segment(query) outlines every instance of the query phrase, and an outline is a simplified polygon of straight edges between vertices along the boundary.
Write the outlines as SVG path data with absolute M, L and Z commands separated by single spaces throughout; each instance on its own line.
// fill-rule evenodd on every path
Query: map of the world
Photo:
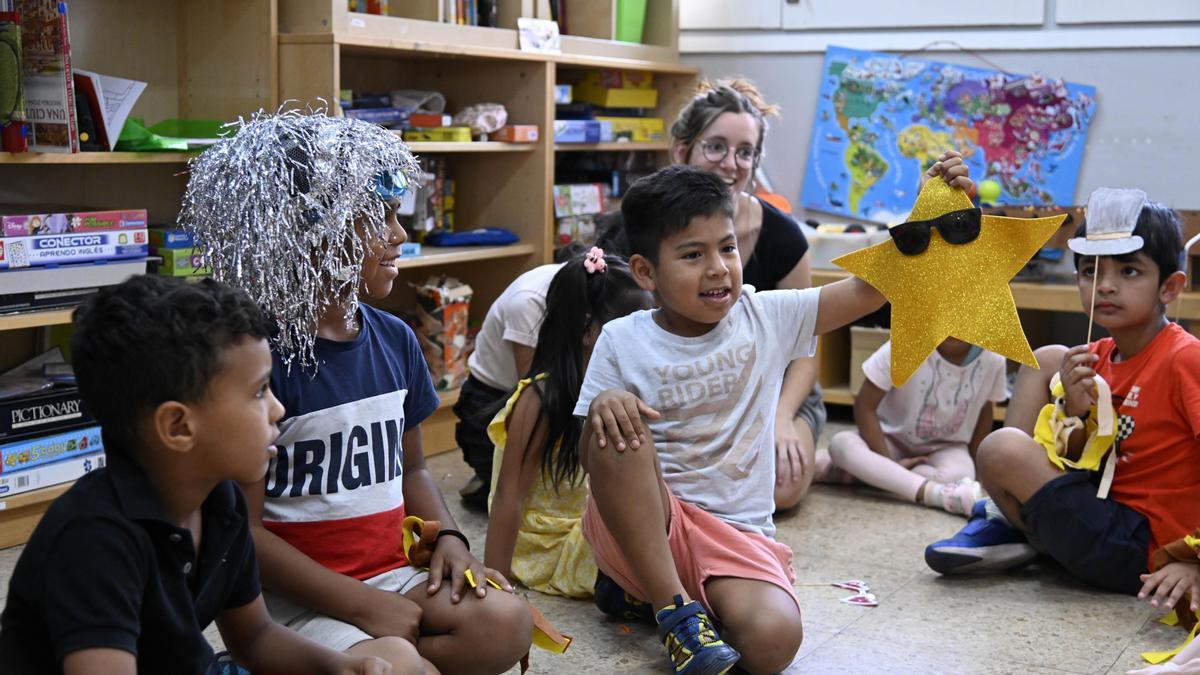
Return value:
M 922 173 L 947 148 L 963 151 L 974 181 L 996 180 L 1001 189 L 995 204 L 1072 205 L 1089 123 L 1095 111 L 1095 88 L 1044 78 L 836 47 L 828 47 L 801 200 L 805 208 L 885 223 L 902 221 L 914 201 Z

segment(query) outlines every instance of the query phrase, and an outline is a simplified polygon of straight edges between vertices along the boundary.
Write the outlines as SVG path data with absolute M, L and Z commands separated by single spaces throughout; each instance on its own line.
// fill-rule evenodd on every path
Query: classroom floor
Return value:
M 1147 604 L 1128 597 L 1095 591 L 1069 579 L 1053 563 L 1033 565 L 1019 574 L 1002 577 L 942 578 L 926 568 L 922 556 L 925 544 L 954 533 L 965 520 L 939 511 L 894 502 L 868 490 L 817 486 L 796 513 L 778 518 L 779 538 L 793 548 L 806 634 L 802 648 L 787 673 L 1122 673 L 1141 664 L 1140 651 L 1172 649 L 1184 639 L 1183 630 L 1159 625 Z M 531 673 L 665 673 L 665 658 L 650 626 L 626 625 L 606 619 L 589 603 L 528 593 L 531 599 L 562 632 L 575 636 L 575 644 L 562 656 L 534 651 Z M 428 460 L 461 527 L 481 552 L 487 519 L 462 509 L 456 492 L 470 474 L 455 451 Z M 865 608 L 839 602 L 852 593 L 820 584 L 850 579 L 864 579 L 879 599 L 879 607 Z M 8 590 L 8 579 L 21 547 L 0 551 L 0 606 Z M 833 422 L 824 439 L 849 424 Z M 214 625 L 208 632 L 214 643 L 220 643 Z

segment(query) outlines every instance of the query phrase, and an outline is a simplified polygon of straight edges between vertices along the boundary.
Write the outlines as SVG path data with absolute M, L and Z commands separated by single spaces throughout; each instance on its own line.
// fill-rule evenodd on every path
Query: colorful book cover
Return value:
M 21 26 L 18 13 L 0 11 L 0 127 L 11 121 L 19 121 L 25 119 L 22 78 Z
M 104 231 L 21 237 L 0 238 L 0 270 L 33 266 L 101 260 L 109 260 L 144 257 L 149 254 L 147 229 Z
M 53 0 L 18 0 L 17 5 L 22 24 L 21 38 L 23 62 L 23 80 L 26 116 L 30 126 L 30 150 L 41 152 L 79 152 L 75 102 L 69 50 L 69 38 L 66 3 Z
M 28 397 L 0 400 L 0 438 L 6 442 L 13 439 L 55 432 L 61 432 L 64 428 L 77 427 L 83 424 L 94 423 L 93 418 L 84 410 L 79 390 L 75 387 L 51 389 Z
M 89 426 L 69 431 L 37 438 L 0 444 L 0 473 L 8 474 L 103 449 L 101 426 Z
M 10 474 L 0 474 L 0 500 L 37 489 L 50 487 L 77 480 L 87 473 L 105 466 L 106 458 L 104 451 L 85 454 Z
M 146 228 L 148 218 L 146 209 L 128 209 L 108 211 L 81 211 L 53 213 L 0 215 L 0 237 L 19 237 L 36 235 Z

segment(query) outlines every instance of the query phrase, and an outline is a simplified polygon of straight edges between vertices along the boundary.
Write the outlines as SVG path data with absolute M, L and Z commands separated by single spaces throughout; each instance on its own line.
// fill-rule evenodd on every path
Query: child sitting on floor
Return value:
M 551 282 L 546 299 L 546 310 L 529 370 L 487 429 L 495 444 L 494 473 L 491 488 L 490 513 L 485 552 L 485 564 L 539 592 L 578 598 L 590 597 L 597 578 L 596 566 L 580 525 L 588 494 L 578 458 L 581 421 L 572 414 L 591 351 L 602 326 L 610 320 L 652 306 L 652 297 L 635 282 L 624 260 L 596 248 L 564 265 Z
M 1071 349 L 1054 345 L 1036 351 L 1041 370 L 1021 369 L 1004 428 L 991 434 L 980 445 L 977 460 L 979 479 L 991 498 L 976 503 L 969 523 L 954 537 L 931 544 L 924 555 L 928 565 L 940 574 L 1007 570 L 1030 561 L 1039 551 L 1050 555 L 1076 578 L 1103 588 L 1133 594 L 1142 589 L 1152 551 L 1193 531 L 1200 514 L 1200 340 L 1166 318 L 1165 309 L 1183 288 L 1181 227 L 1176 212 L 1148 200 L 1142 191 L 1100 189 L 1089 198 L 1086 222 L 1068 244 L 1075 253 L 1078 286 L 1084 310 L 1094 307 L 1092 319 L 1112 336 Z M 1107 447 L 1111 454 L 1101 467 L 1100 458 Z M 1074 465 L 1094 470 L 1067 470 Z
M 854 478 L 904 499 L 965 516 L 982 494 L 975 479 L 974 455 L 979 443 L 992 430 L 994 402 L 1006 399 L 1004 357 L 950 337 L 939 345 L 902 387 L 893 387 L 890 364 L 891 344 L 889 340 L 862 365 L 865 378 L 854 402 L 854 416 L 859 430 L 840 432 L 831 439 L 825 462 Z M 822 458 L 818 456 L 818 473 L 822 472 Z
M 288 410 L 280 424 L 279 451 L 267 470 L 245 486 L 268 606 L 276 620 L 337 650 L 388 657 L 390 636 L 405 638 L 441 673 L 496 673 L 508 670 L 530 650 L 533 618 L 527 605 L 509 592 L 486 592 L 488 577 L 507 589 L 512 586 L 473 557 L 424 461 L 421 424 L 440 404 L 423 353 L 411 329 L 398 317 L 360 302 L 360 297 L 386 298 L 398 274 L 396 263 L 406 235 L 395 216 L 416 161 L 394 133 L 358 120 L 294 114 L 255 117 L 193 161 L 181 220 L 197 233 L 197 245 L 207 251 L 214 275 L 243 287 L 280 323 L 270 387 Z M 406 514 L 441 523 L 428 571 L 409 563 L 401 536 Z
M 145 274 L 98 292 L 75 312 L 71 343 L 74 368 L 86 407 L 101 426 L 108 465 L 83 476 L 47 510 L 16 564 L 0 626 L 0 661 L 8 673 L 191 673 L 246 672 L 217 658 L 202 631 L 214 618 L 236 662 L 256 672 L 305 673 L 392 673 L 386 662 L 363 655 L 354 658 L 328 649 L 270 621 L 260 588 L 245 499 L 235 483 L 261 478 L 272 455 L 283 408 L 269 390 L 271 323 L 245 294 L 208 279 L 194 284 L 175 278 Z M 414 646 L 395 638 L 392 650 L 397 673 L 423 672 Z
M 791 360 L 812 354 L 815 338 L 882 306 L 883 295 L 856 277 L 813 289 L 756 292 L 744 286 L 728 186 L 716 175 L 691 166 L 672 166 L 639 180 L 626 192 L 621 208 L 632 254 L 629 265 L 640 286 L 655 293 L 660 308 L 613 320 L 604 328 L 591 358 L 574 414 L 586 417 L 580 459 L 589 476 L 590 495 L 583 526 L 601 572 L 635 597 L 650 602 L 675 673 L 723 674 L 735 665 L 751 673 L 777 673 L 792 662 L 804 636 L 789 549 L 773 538 L 775 464 L 773 423 L 784 373 Z M 972 186 L 960 158 L 945 156 L 930 171 L 964 187 Z M 721 622 L 721 636 L 709 614 Z

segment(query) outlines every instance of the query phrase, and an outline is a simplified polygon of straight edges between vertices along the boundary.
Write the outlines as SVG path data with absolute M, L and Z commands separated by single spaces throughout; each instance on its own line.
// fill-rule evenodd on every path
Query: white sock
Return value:
M 930 479 L 926 481 L 923 489 L 921 502 L 928 507 L 942 509 L 942 492 L 948 485 Z
M 1012 528 L 1012 524 L 1001 511 L 995 501 L 989 497 L 985 502 L 985 509 L 986 517 L 991 520 L 998 520 Z

